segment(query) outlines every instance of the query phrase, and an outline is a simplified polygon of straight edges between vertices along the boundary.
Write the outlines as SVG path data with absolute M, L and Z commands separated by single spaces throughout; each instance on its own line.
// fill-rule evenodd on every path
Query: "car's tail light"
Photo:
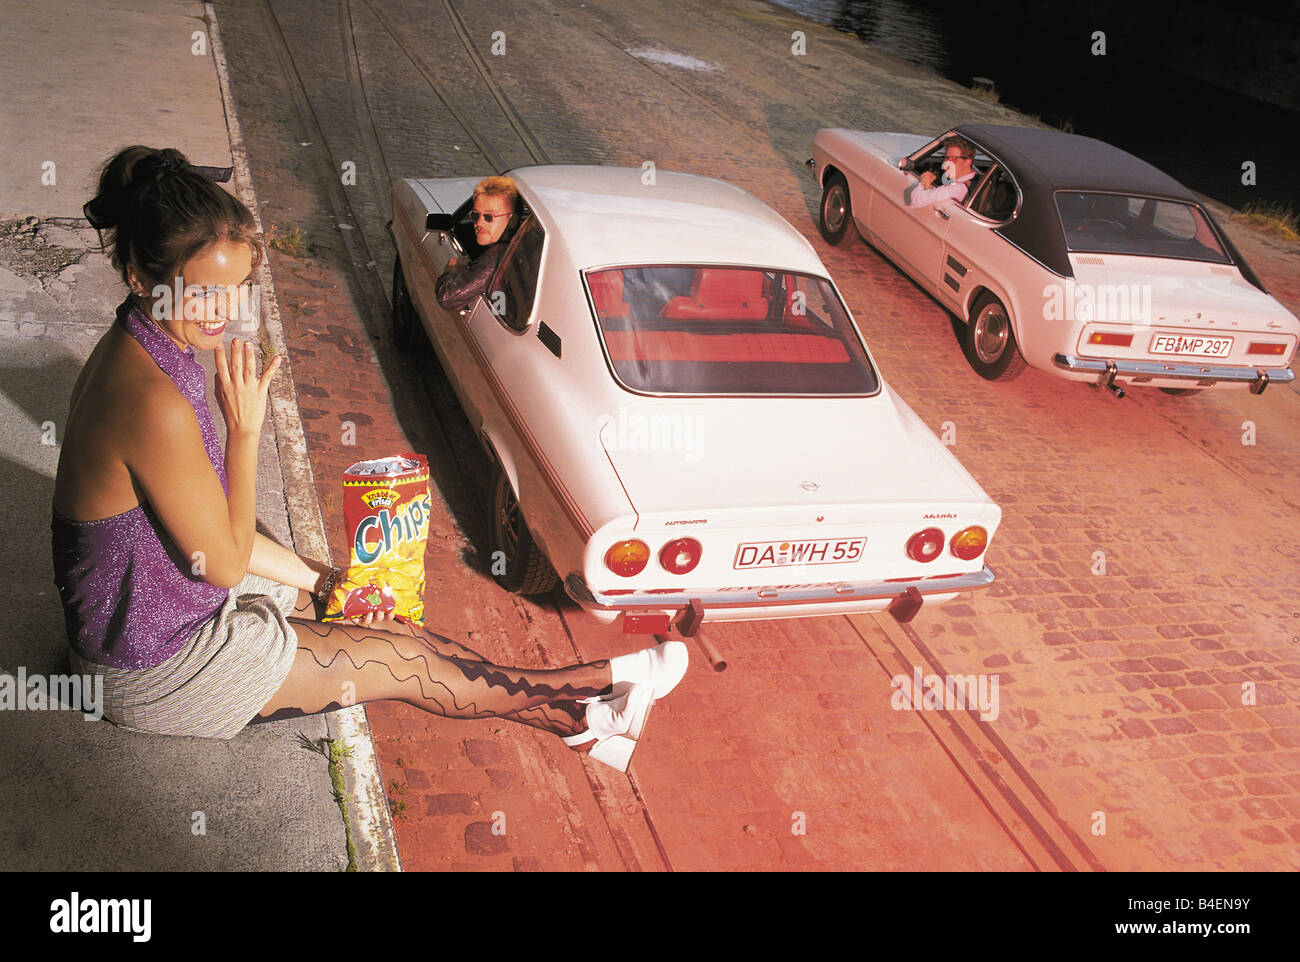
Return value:
M 686 537 L 673 540 L 664 545 L 659 554 L 660 565 L 667 571 L 673 574 L 682 575 L 687 573 L 694 569 L 700 560 L 702 549 L 700 542 L 693 538 Z
M 914 534 L 909 540 L 906 547 L 906 552 L 909 557 L 918 562 L 929 562 L 937 558 L 943 549 L 945 538 L 943 532 L 937 528 L 927 528 Z
M 1247 352 L 1249 354 L 1254 354 L 1280 356 L 1286 353 L 1287 345 L 1284 343 L 1262 342 L 1250 342 Z
M 979 557 L 987 547 L 988 541 L 988 533 L 986 529 L 980 526 L 970 526 L 958 532 L 952 539 L 950 543 L 950 549 L 953 555 L 962 560 L 972 560 Z
M 1133 334 L 1124 334 L 1104 332 L 1093 332 L 1089 337 L 1087 343 L 1091 345 L 1103 345 L 1123 347 L 1127 347 L 1131 345 L 1133 338 Z
M 650 556 L 650 548 L 640 539 L 628 539 L 614 544 L 607 552 L 604 559 L 607 569 L 622 577 L 633 577 L 645 569 Z

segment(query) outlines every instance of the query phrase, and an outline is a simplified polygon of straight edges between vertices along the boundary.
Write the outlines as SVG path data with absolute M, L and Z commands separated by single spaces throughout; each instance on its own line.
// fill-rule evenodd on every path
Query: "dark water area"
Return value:
M 1288 3 L 1240 14 L 1227 5 L 1193 2 L 1176 4 L 1105 1 L 1061 7 L 1022 0 L 991 0 L 962 4 L 939 0 L 771 0 L 776 4 L 858 37 L 870 46 L 969 87 L 977 76 L 993 80 L 1001 103 L 1053 125 L 1111 143 L 1157 166 L 1193 190 L 1237 208 L 1249 203 L 1283 203 L 1300 213 L 1300 4 Z M 1243 163 L 1254 162 L 1254 187 L 1243 184 Z M 1105 53 L 1097 56 L 1097 30 L 1104 34 Z

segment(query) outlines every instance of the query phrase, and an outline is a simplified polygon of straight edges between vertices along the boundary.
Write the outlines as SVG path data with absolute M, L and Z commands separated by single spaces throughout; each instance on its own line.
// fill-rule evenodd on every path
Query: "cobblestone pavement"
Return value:
M 495 722 L 451 722 L 399 705 L 368 705 L 404 866 L 409 869 L 1300 869 L 1300 602 L 1296 601 L 1300 399 L 1292 388 L 1179 397 L 1133 390 L 1126 400 L 1032 371 L 1010 384 L 987 384 L 968 368 L 943 309 L 867 246 L 827 249 L 814 227 L 819 192 L 802 171 L 814 131 L 823 126 L 934 132 L 959 121 L 1030 122 L 840 35 L 757 2 L 518 0 L 488 4 L 355 0 L 325 7 L 302 0 L 272 2 L 217 6 L 265 220 L 277 229 L 271 254 L 294 374 L 334 557 L 346 559 L 338 475 L 352 461 L 402 450 L 429 452 L 438 495 L 428 553 L 428 623 L 502 662 L 548 667 L 633 649 L 641 643 L 596 626 L 559 595 L 542 605 L 503 594 L 485 573 L 482 504 L 487 465 L 428 353 L 401 356 L 388 339 L 384 295 L 392 269 L 385 177 L 474 176 L 533 161 L 643 165 L 720 176 L 758 195 L 812 240 L 851 306 L 885 376 L 1005 510 L 988 562 L 1000 579 L 990 589 L 923 612 L 907 627 L 874 616 L 726 625 L 709 632 L 731 667 L 714 675 L 699 656 L 677 693 L 657 707 L 629 779 L 584 761 L 541 733 Z M 890 709 L 890 677 L 916 667 L 939 674 L 997 674 L 1002 712 L 992 721 Z M 1295 249 L 1231 226 L 1229 231 L 1267 284 L 1294 311 L 1300 310 Z M 469 49 L 516 113 L 501 109 Z M 474 138 L 454 121 L 472 117 Z M 286 72 L 288 48 L 301 80 Z

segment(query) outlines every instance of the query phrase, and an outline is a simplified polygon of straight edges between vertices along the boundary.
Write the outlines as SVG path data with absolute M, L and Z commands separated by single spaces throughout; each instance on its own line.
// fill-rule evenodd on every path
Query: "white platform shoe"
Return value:
M 653 647 L 610 659 L 613 690 L 605 699 L 587 699 L 587 731 L 563 739 L 566 745 L 576 748 L 594 741 L 588 752 L 590 757 L 625 773 L 641 736 L 653 702 L 667 695 L 683 679 L 689 664 L 688 648 L 682 641 L 669 641 Z
M 682 641 L 667 641 L 657 646 L 610 659 L 615 695 L 630 685 L 648 685 L 653 691 L 652 700 L 657 700 L 666 696 L 683 678 L 689 665 L 688 648 Z
M 653 698 L 653 690 L 647 685 L 632 685 L 619 694 L 605 700 L 588 701 L 586 712 L 587 730 L 579 734 L 562 738 L 565 744 L 576 749 L 588 743 L 594 742 L 586 752 L 590 757 L 622 772 L 626 772 L 648 717 Z

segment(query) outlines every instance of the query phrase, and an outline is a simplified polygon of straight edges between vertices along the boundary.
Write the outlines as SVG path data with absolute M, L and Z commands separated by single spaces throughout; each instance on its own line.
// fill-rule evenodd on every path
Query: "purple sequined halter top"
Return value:
M 196 575 L 148 503 L 143 503 L 123 513 L 99 520 L 73 521 L 53 512 L 52 541 L 55 581 L 64 609 L 69 645 L 84 660 L 118 668 L 139 669 L 154 667 L 173 655 L 223 605 L 229 591 L 209 584 Z M 228 493 L 223 454 L 206 401 L 206 375 L 191 346 L 182 350 L 128 300 L 117 309 L 117 323 L 136 339 L 192 405 L 207 453 L 224 489 Z

